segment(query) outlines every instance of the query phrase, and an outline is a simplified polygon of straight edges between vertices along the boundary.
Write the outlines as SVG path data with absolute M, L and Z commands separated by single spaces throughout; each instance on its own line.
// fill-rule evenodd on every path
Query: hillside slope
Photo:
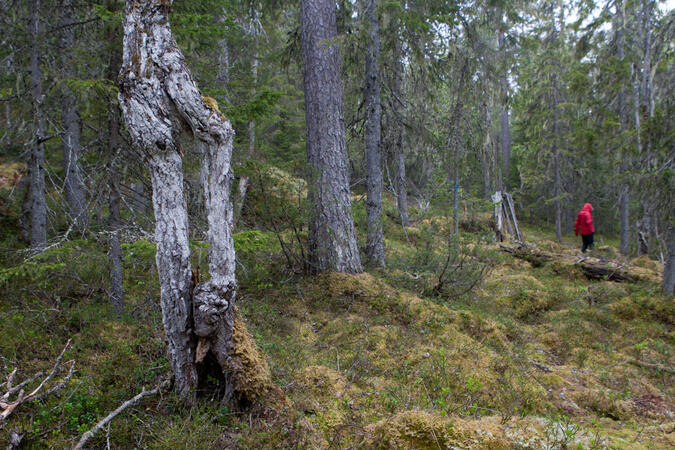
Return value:
M 171 393 L 149 398 L 121 415 L 92 441 L 92 447 L 137 448 L 344 448 L 565 448 L 671 448 L 675 447 L 673 391 L 674 302 L 659 295 L 660 265 L 647 259 L 621 263 L 642 274 L 636 283 L 588 280 L 575 264 L 576 240 L 561 245 L 551 242 L 545 232 L 525 227 L 528 245 L 564 256 L 566 263 L 538 266 L 503 252 L 492 240 L 487 221 L 477 216 L 463 224 L 460 242 L 446 240 L 450 222 L 440 216 L 424 220 L 403 231 L 390 217 L 386 224 L 388 268 L 355 275 L 328 273 L 315 277 L 296 275 L 289 271 L 274 233 L 249 230 L 236 234 L 240 271 L 239 307 L 257 341 L 267 355 L 280 396 L 243 414 L 220 405 L 216 398 L 206 396 L 197 410 L 183 410 Z M 152 244 L 141 240 L 125 246 L 126 316 L 118 323 L 106 301 L 105 249 L 93 241 L 70 241 L 23 265 L 18 256 L 6 258 L 1 275 L 0 324 L 3 375 L 17 367 L 20 380 L 39 370 L 48 371 L 68 339 L 74 339 L 63 360 L 74 360 L 76 371 L 64 389 L 40 402 L 20 405 L 0 432 L 0 445 L 7 445 L 9 429 L 22 429 L 26 448 L 67 447 L 105 415 L 145 387 L 155 386 L 167 370 Z M 612 246 L 601 246 L 593 253 L 600 262 L 618 258 Z M 195 263 L 204 267 L 206 252 L 202 244 L 194 243 Z M 443 267 L 453 274 L 442 287 L 438 283 Z

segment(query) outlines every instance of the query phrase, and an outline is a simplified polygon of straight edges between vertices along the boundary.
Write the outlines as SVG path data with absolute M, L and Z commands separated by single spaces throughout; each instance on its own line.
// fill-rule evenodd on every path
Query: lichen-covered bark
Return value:
M 233 129 L 218 110 L 215 101 L 201 96 L 171 33 L 168 17 L 171 2 L 166 0 L 138 1 L 128 0 L 124 28 L 124 49 L 119 98 L 130 133 L 136 145 L 146 152 L 153 186 L 153 203 L 156 223 L 157 263 L 160 278 L 163 319 L 169 345 L 169 354 L 178 392 L 187 404 L 193 403 L 198 380 L 198 366 L 209 354 L 219 363 L 225 380 L 228 399 L 251 401 L 251 391 L 242 392 L 238 387 L 246 384 L 232 369 L 236 351 L 232 339 L 234 323 L 235 275 L 235 257 L 232 236 L 232 205 L 229 194 L 232 177 L 230 165 L 231 161 Z M 210 280 L 194 285 L 189 261 L 188 220 L 183 189 L 182 153 L 176 137 L 183 132 L 191 133 L 205 150 L 203 174 L 209 227 L 208 231 Z M 251 368 L 267 374 L 266 367 Z M 264 393 L 256 389 L 257 396 Z
M 309 225 L 310 262 L 314 271 L 335 270 L 341 272 L 356 273 L 362 270 L 351 211 L 342 92 L 338 47 L 335 3 L 328 0 L 302 0 L 301 5 L 301 39 L 307 133 L 307 149 L 309 200 L 312 210 Z
M 383 266 L 385 262 L 384 242 L 381 215 L 382 205 L 381 201 L 383 186 L 380 150 L 381 134 L 381 114 L 379 68 L 379 27 L 375 0 L 370 0 L 367 6 L 366 15 L 369 27 L 368 38 L 368 51 L 366 57 L 366 72 L 365 93 L 366 115 L 365 146 L 367 178 L 367 197 L 366 208 L 367 230 L 366 253 L 369 264 L 376 266 Z

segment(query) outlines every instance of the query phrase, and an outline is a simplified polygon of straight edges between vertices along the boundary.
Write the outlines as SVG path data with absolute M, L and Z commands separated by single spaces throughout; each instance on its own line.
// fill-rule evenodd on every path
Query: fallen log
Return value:
M 501 244 L 499 246 L 502 251 L 509 253 L 517 258 L 525 260 L 531 263 L 532 267 L 540 267 L 552 262 L 560 264 L 579 267 L 582 273 L 586 278 L 596 280 L 605 280 L 619 282 L 635 282 L 641 279 L 641 277 L 631 272 L 630 269 L 619 263 L 612 261 L 603 261 L 589 258 L 571 259 L 565 257 L 565 255 L 541 251 L 537 249 L 521 244 L 514 246 L 509 246 Z
M 536 251 L 528 247 L 522 245 L 512 246 L 507 246 L 500 243 L 500 247 L 502 251 L 509 253 L 516 257 L 527 261 L 531 263 L 533 267 L 540 267 L 555 258 L 554 255 L 546 252 Z

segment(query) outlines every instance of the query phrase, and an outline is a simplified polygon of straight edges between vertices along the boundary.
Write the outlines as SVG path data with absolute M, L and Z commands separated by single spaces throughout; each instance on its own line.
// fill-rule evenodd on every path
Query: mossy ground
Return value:
M 586 280 L 581 274 L 548 265 L 539 268 L 500 252 L 479 220 L 473 220 L 461 234 L 460 248 L 492 266 L 482 283 L 464 295 L 429 295 L 437 274 L 420 264 L 425 240 L 433 239 L 432 252 L 442 257 L 450 223 L 441 216 L 431 216 L 404 231 L 396 222 L 392 199 L 387 199 L 385 221 L 388 267 L 356 275 L 330 273 L 305 277 L 288 272 L 275 234 L 251 230 L 236 234 L 240 263 L 238 305 L 247 328 L 266 355 L 277 390 L 246 413 L 226 409 L 211 392 L 204 392 L 199 407 L 185 411 L 171 392 L 149 398 L 117 418 L 92 441 L 92 447 L 104 447 L 108 438 L 113 448 L 340 448 L 352 446 L 367 448 L 549 448 L 578 445 L 584 448 L 674 448 L 673 373 L 634 364 L 639 361 L 670 368 L 674 366 L 673 300 L 662 297 L 657 283 L 648 277 L 636 284 Z M 63 360 L 76 360 L 76 375 L 62 392 L 39 403 L 20 405 L 0 434 L 0 445 L 5 445 L 10 428 L 24 430 L 26 448 L 67 447 L 104 415 L 145 387 L 154 386 L 168 370 L 152 245 L 142 240 L 125 247 L 126 316 L 116 322 L 106 299 L 107 274 L 104 245 L 93 241 L 75 241 L 53 250 L 33 264 L 19 266 L 19 256 L 4 257 L 0 281 L 0 350 L 3 375 L 18 366 L 20 378 L 49 368 L 67 340 L 73 337 L 73 345 Z M 550 252 L 574 254 L 578 243 L 567 236 L 561 245 L 553 242 L 550 232 L 524 227 L 525 239 Z M 635 263 L 657 281 L 661 267 L 649 259 Z M 204 267 L 205 252 L 195 243 L 195 262 Z M 354 205 L 357 227 L 362 231 L 361 204 Z M 612 245 L 598 251 L 617 257 Z

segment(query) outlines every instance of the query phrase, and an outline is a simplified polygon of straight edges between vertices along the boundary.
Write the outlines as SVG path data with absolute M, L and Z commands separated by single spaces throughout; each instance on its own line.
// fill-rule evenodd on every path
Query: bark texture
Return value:
M 120 120 L 118 103 L 111 99 L 109 103 L 108 140 L 108 184 L 109 194 L 108 198 L 109 212 L 108 224 L 109 230 L 109 248 L 108 255 L 110 270 L 110 301 L 118 319 L 122 316 L 124 308 L 123 273 L 122 264 L 121 233 L 121 215 L 120 174 L 118 160 L 120 152 Z M 121 62 L 121 54 L 116 48 L 110 51 L 109 62 L 109 79 L 115 79 L 120 70 Z M 115 42 L 121 30 L 116 26 L 109 29 L 107 38 L 111 42 Z M 107 6 L 110 11 L 117 10 L 116 4 L 109 0 Z
M 503 178 L 503 183 L 505 188 L 508 188 L 508 183 L 510 171 L 511 147 L 511 143 L 509 119 L 509 115 L 506 103 L 506 99 L 508 94 L 508 85 L 505 67 L 500 77 L 501 101 L 500 123 L 501 129 L 501 146 L 502 156 Z M 504 39 L 504 32 L 500 30 L 498 34 L 498 41 L 502 59 L 505 60 Z
M 620 166 L 620 174 L 621 178 L 619 202 L 620 210 L 620 251 L 624 256 L 628 254 L 629 242 L 629 230 L 630 226 L 629 215 L 629 186 L 627 181 L 628 163 L 629 153 L 623 150 Z M 625 52 L 625 36 L 624 25 L 625 21 L 624 4 L 622 1 L 616 1 L 617 19 L 615 23 L 616 27 L 617 56 L 621 64 L 624 64 Z M 626 95 L 625 80 L 621 79 L 617 102 L 620 125 L 619 133 L 623 141 L 627 125 Z
M 122 316 L 124 303 L 121 238 L 121 217 L 120 210 L 121 198 L 119 189 L 120 175 L 117 160 L 119 145 L 119 126 L 117 105 L 111 102 L 110 107 L 108 152 L 108 163 L 109 211 L 109 251 L 108 255 L 110 267 L 110 300 L 118 318 Z
M 79 159 L 82 151 L 81 142 L 81 121 L 76 99 L 67 84 L 63 83 L 61 109 L 63 132 L 62 136 L 63 150 L 64 186 L 66 200 L 71 221 L 80 229 L 84 229 L 88 223 L 85 185 L 81 166 Z M 61 6 L 59 45 L 61 54 L 61 58 L 66 78 L 74 77 L 73 49 L 75 44 L 75 27 L 67 25 L 73 23 L 73 0 L 65 0 Z
M 675 225 L 671 222 L 669 225 L 667 232 L 667 256 L 663 277 L 662 286 L 663 290 L 666 295 L 673 295 L 675 286 Z
M 31 36 L 30 59 L 30 68 L 31 88 L 35 126 L 35 136 L 29 160 L 30 183 L 29 198 L 31 217 L 31 232 L 30 244 L 33 249 L 40 249 L 46 245 L 46 208 L 44 162 L 44 144 L 46 129 L 46 124 L 43 111 L 44 96 L 42 82 L 42 71 L 40 65 L 40 55 L 39 48 L 43 33 L 39 18 L 40 10 L 40 0 L 31 0 L 30 7 L 30 28 Z
M 337 33 L 335 3 L 328 0 L 301 0 L 301 38 L 306 118 L 309 201 L 312 209 L 309 225 L 310 264 L 315 272 L 334 270 L 339 272 L 356 273 L 362 270 L 351 211 L 348 171 L 338 47 L 336 43 Z
M 240 219 L 247 192 L 250 184 L 250 178 L 245 174 L 240 177 L 238 188 L 238 195 L 236 199 L 235 205 L 234 226 Z M 246 160 L 252 158 L 255 152 L 256 144 L 256 132 L 255 134 L 256 124 L 255 120 L 251 120 L 248 125 L 249 145 L 248 154 Z M 257 54 L 254 54 L 252 62 L 252 74 L 254 86 L 257 82 L 258 64 L 258 59 Z
M 376 266 L 383 266 L 385 262 L 384 242 L 381 215 L 383 182 L 380 151 L 381 137 L 381 115 L 380 92 L 379 63 L 379 26 L 375 0 L 370 0 L 367 6 L 366 17 L 369 26 L 368 35 L 368 51 L 366 57 L 365 105 L 366 109 L 365 148 L 367 179 L 367 198 L 366 207 L 367 231 L 366 254 L 369 264 Z
M 170 30 L 168 14 L 172 2 L 163 0 L 141 2 L 127 0 L 124 28 L 124 50 L 119 97 L 128 128 L 135 144 L 146 152 L 153 186 L 153 203 L 156 223 L 157 265 L 160 278 L 163 319 L 168 341 L 169 355 L 178 393 L 188 405 L 194 403 L 199 377 L 209 359 L 215 360 L 221 369 L 217 375 L 225 381 L 226 400 L 247 402 L 264 393 L 269 383 L 269 370 L 245 330 L 239 334 L 249 338 L 233 340 L 235 325 L 234 301 L 236 292 L 234 247 L 232 237 L 232 205 L 229 195 L 232 180 L 231 163 L 233 130 L 230 124 L 219 111 L 215 100 L 201 96 Z M 189 260 L 188 221 L 183 185 L 182 152 L 177 139 L 182 132 L 188 132 L 197 139 L 205 154 L 203 173 L 208 220 L 209 260 L 211 279 L 203 283 L 192 273 Z M 246 352 L 235 346 L 246 341 Z M 255 389 L 251 389 L 251 380 L 259 380 Z
M 410 224 L 408 211 L 407 198 L 407 185 L 404 142 L 405 138 L 404 118 L 405 112 L 405 105 L 403 101 L 404 96 L 403 92 L 404 80 L 403 51 L 401 41 L 397 31 L 394 41 L 394 52 L 392 94 L 394 98 L 392 100 L 395 123 L 394 138 L 394 155 L 396 168 L 395 175 L 395 187 L 397 194 L 397 207 L 402 224 L 405 228 Z

